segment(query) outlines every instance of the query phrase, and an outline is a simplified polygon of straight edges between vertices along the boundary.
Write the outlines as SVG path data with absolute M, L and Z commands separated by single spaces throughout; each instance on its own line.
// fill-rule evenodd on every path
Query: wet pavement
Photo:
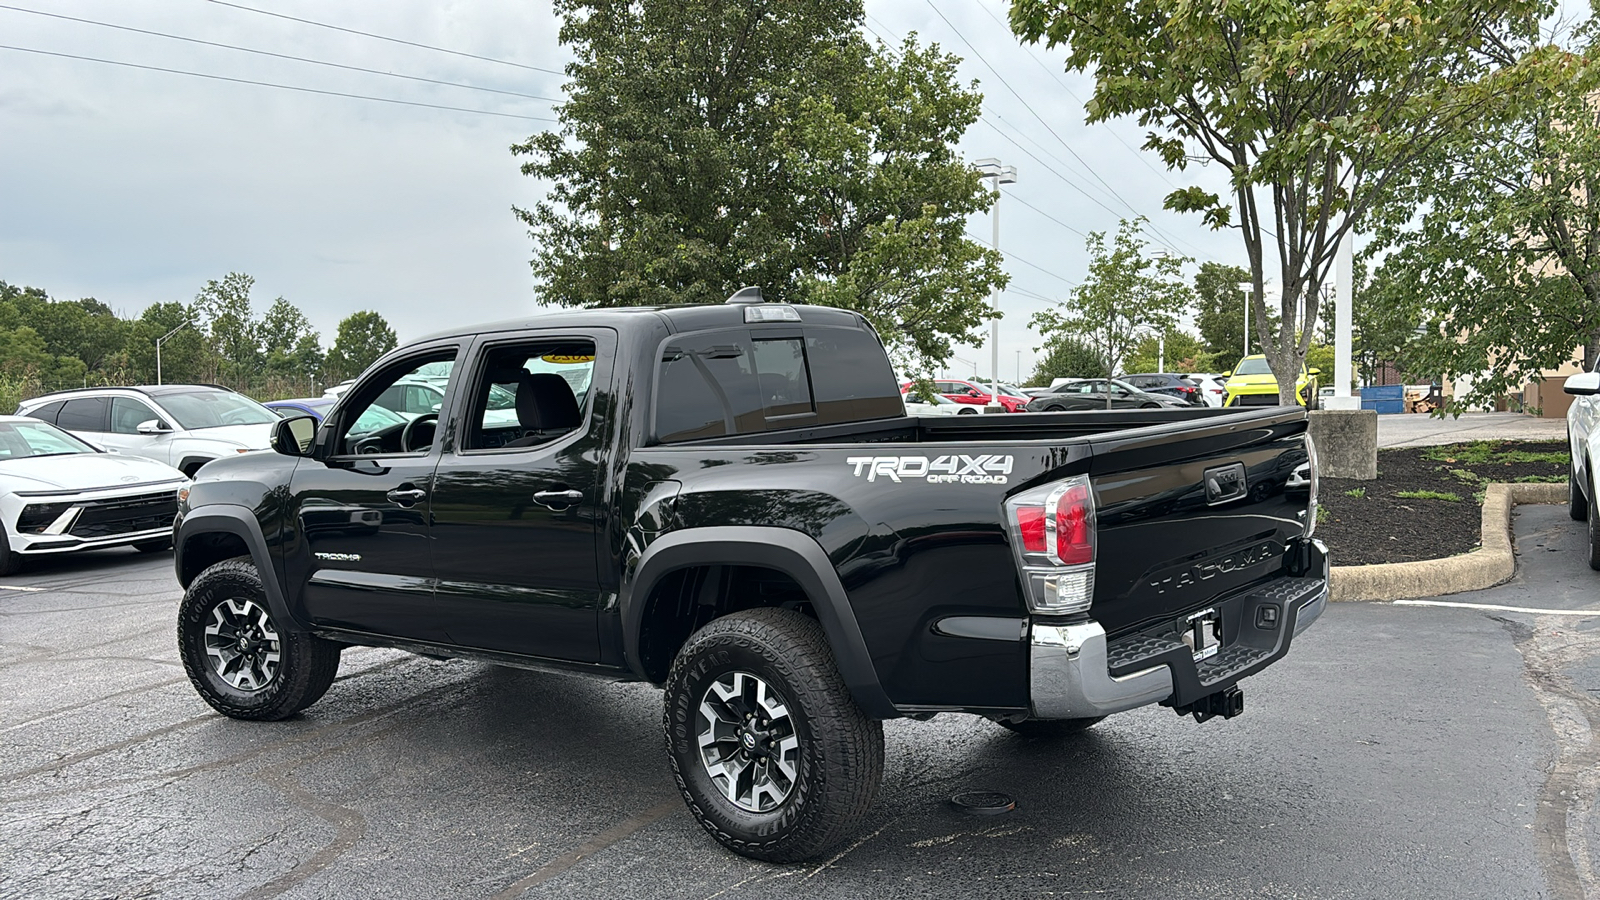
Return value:
M 320 703 L 286 723 L 236 723 L 210 711 L 189 688 L 174 649 L 177 591 L 167 557 L 108 552 L 24 571 L 0 590 L 0 897 L 138 897 L 1027 897 L 1031 896 L 1352 898 L 1599 897 L 1595 799 L 1600 763 L 1600 616 L 1412 605 L 1335 605 L 1280 664 L 1245 682 L 1246 714 L 1199 725 L 1159 707 L 1113 717 L 1086 734 L 1057 742 L 1023 740 L 981 719 L 955 715 L 886 724 L 888 766 L 880 800 L 857 838 L 812 865 L 768 866 L 727 854 L 697 827 L 672 787 L 660 734 L 658 690 L 363 649 L 346 651 L 339 680 Z M 1581 527 L 1556 507 L 1519 507 L 1521 570 L 1510 585 L 1441 601 L 1564 612 L 1599 608 L 1600 575 L 1583 564 Z M 1006 791 L 1018 801 L 1014 813 L 981 819 L 952 811 L 949 796 L 973 789 Z

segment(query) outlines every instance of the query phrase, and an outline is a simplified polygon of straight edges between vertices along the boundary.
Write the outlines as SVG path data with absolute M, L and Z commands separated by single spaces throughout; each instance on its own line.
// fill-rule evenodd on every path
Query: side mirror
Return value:
M 164 422 L 160 420 L 147 420 L 136 425 L 136 433 L 143 435 L 157 435 L 170 432 L 172 429 Z
M 1309 368 L 1307 371 L 1308 375 L 1312 376 L 1316 376 L 1321 374 L 1321 370 L 1318 368 Z
M 1589 396 L 1600 393 L 1600 372 L 1587 372 L 1570 376 L 1566 381 L 1563 388 L 1564 392 L 1568 394 Z
M 274 424 L 270 440 L 271 448 L 281 454 L 294 457 L 302 457 L 309 456 L 318 425 L 317 419 L 307 414 L 281 420 Z

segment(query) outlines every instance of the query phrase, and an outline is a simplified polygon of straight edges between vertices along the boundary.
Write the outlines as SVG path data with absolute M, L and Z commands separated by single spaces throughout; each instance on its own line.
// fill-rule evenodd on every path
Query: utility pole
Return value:
M 994 180 L 995 199 L 992 218 L 993 224 L 992 246 L 996 253 L 1000 252 L 1000 224 L 999 213 L 1000 185 L 1017 182 L 1017 170 L 1015 166 L 1003 165 L 997 158 L 983 158 L 975 163 L 983 178 Z M 985 412 L 999 412 L 1003 410 L 998 399 L 999 359 L 999 288 L 995 287 L 991 294 L 992 317 L 991 322 L 991 371 L 990 398 L 986 406 Z

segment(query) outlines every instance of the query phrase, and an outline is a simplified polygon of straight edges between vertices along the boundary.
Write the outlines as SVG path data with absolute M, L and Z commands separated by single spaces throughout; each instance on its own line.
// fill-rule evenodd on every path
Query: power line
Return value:
M 1099 175 L 1049 124 L 1032 106 L 977 49 L 937 6 L 932 0 L 926 0 L 927 4 L 935 13 L 999 81 L 1048 132 L 1102 185 L 1135 216 L 1142 215 L 1137 210 Z M 1152 223 L 1148 223 L 1151 230 L 1169 243 L 1174 243 L 1173 239 L 1168 236 Z
M 1089 237 L 1086 233 L 1066 223 L 1047 212 L 1033 205 L 1019 196 L 1013 193 L 1008 195 L 1012 199 L 1038 214 L 1048 219 L 1069 231 L 1086 239 Z
M 556 75 L 566 74 L 557 70 L 474 54 L 330 24 L 219 0 L 207 0 L 218 5 L 341 32 L 462 57 Z
M 0 45 L 0 50 L 9 50 L 157 72 L 182 75 L 232 83 L 266 87 L 306 93 L 472 114 L 523 120 L 557 123 L 557 119 L 522 115 L 379 97 L 244 79 L 126 62 L 9 45 Z
M 1071 287 L 1077 287 L 1078 283 L 1027 260 L 1007 250 L 1001 249 L 999 252 L 1006 257 L 1037 270 L 1042 273 L 1065 283 Z M 968 237 L 986 246 L 985 240 L 969 231 L 964 231 Z
M 0 4 L 0 9 L 42 16 L 190 43 L 346 70 L 432 84 L 551 102 L 563 102 L 556 98 L 395 73 L 228 44 L 54 13 Z
M 1144 165 L 1172 188 L 1178 188 L 1162 171 L 1151 164 L 1144 153 L 1131 145 L 1116 131 L 1107 127 L 1106 131 L 1116 140 L 1136 156 Z M 1086 106 L 1085 102 L 1063 81 L 1053 69 L 1033 53 L 1024 48 L 1024 54 L 1049 75 L 1062 89 L 1070 97 L 1081 106 Z M 1009 34 L 1012 34 L 1010 27 L 997 16 L 980 0 L 973 1 L 994 21 Z

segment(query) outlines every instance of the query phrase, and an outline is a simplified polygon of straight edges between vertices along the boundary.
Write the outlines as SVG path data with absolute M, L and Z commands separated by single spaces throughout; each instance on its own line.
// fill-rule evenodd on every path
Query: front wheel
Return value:
M 1588 515 L 1587 520 L 1588 562 L 1591 569 L 1600 571 L 1600 515 Z M 1589 478 L 1590 496 L 1593 496 L 1594 476 L 1593 467 L 1590 466 Z
M 957 411 L 957 415 L 974 415 L 978 414 L 976 409 L 968 407 Z
M 1149 402 L 1141 404 L 1140 409 L 1157 409 L 1160 405 L 1156 403 Z
M 813 858 L 855 833 L 875 799 L 883 771 L 882 723 L 867 717 L 853 702 L 818 623 L 794 611 L 763 608 L 743 611 L 713 621 L 690 637 L 677 655 L 665 685 L 665 724 L 669 757 L 675 780 L 693 815 L 713 837 L 734 853 L 768 862 L 795 862 Z
M 7 576 L 16 574 L 22 569 L 24 562 L 20 554 L 13 551 L 10 546 L 9 537 L 3 525 L 0 525 L 0 576 Z
M 341 646 L 297 630 L 273 614 L 259 573 L 250 558 L 241 557 L 214 564 L 193 580 L 180 605 L 178 621 L 179 652 L 192 685 L 206 702 L 226 716 L 246 720 L 282 720 L 311 705 L 327 691 L 337 672 Z

